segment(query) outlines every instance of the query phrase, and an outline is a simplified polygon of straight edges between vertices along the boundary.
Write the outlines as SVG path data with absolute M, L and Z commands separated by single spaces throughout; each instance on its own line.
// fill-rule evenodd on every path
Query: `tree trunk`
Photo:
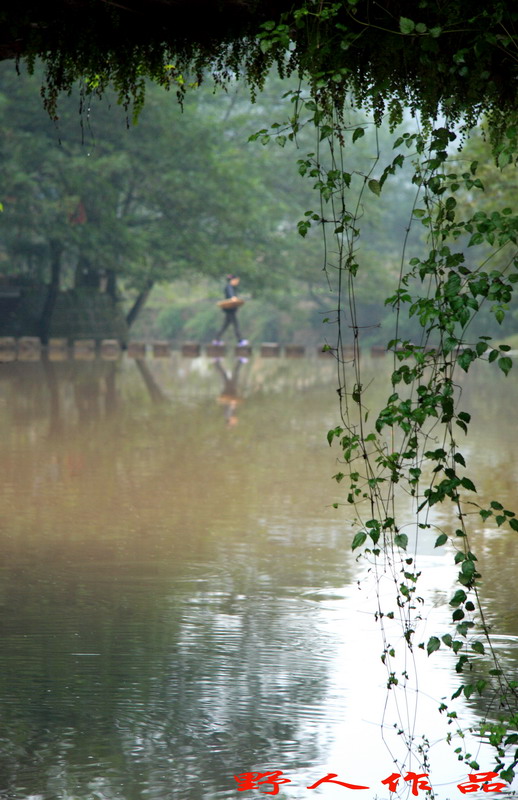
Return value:
M 47 293 L 42 313 L 39 322 L 39 334 L 43 345 L 48 344 L 49 335 L 52 317 L 59 292 L 60 277 L 61 269 L 61 258 L 63 250 L 63 246 L 60 241 L 53 239 L 50 242 L 51 272 L 51 278 L 47 288 Z
M 132 326 L 146 302 L 155 282 L 150 279 L 146 284 L 145 288 L 140 292 L 126 317 L 126 321 L 128 328 Z
M 106 287 L 106 292 L 115 304 L 117 300 L 117 296 L 116 273 L 113 269 L 107 269 L 106 272 L 106 280 L 107 278 Z

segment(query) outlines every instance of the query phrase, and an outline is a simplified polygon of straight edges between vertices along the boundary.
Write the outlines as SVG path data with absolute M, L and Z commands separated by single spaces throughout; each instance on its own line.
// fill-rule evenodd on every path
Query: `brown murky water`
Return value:
M 366 563 L 358 563 L 349 548 L 354 532 L 348 524 L 340 488 L 330 477 L 337 471 L 336 453 L 327 446 L 326 431 L 339 423 L 333 360 L 252 359 L 247 363 L 181 359 L 176 352 L 170 360 L 0 364 L 1 537 L 0 790 L 1 800 L 95 800 L 193 800 L 259 796 L 273 785 L 240 793 L 234 774 L 281 769 L 292 783 L 280 786 L 279 798 L 345 797 L 353 791 L 333 783 L 307 789 L 327 773 L 339 773 L 339 780 L 370 786 L 360 797 L 395 797 L 379 781 L 395 770 L 380 733 L 393 724 L 389 709 L 384 718 L 386 674 L 379 668 L 380 639 L 371 613 L 374 597 Z M 480 492 L 516 508 L 518 387 L 512 374 L 506 381 L 481 367 L 464 391 L 476 424 L 469 448 Z M 498 627 L 497 645 L 511 668 L 518 658 L 518 613 L 516 605 L 517 535 L 507 530 L 487 531 L 475 515 L 474 532 L 481 558 L 487 614 Z M 438 698 L 451 694 L 458 683 L 449 653 L 441 651 L 421 664 L 420 718 L 432 743 L 434 787 L 441 798 L 462 796 L 455 787 L 469 771 L 444 744 L 444 731 L 436 721 Z M 428 635 L 447 625 L 449 592 L 455 575 L 449 552 L 434 549 L 435 532 L 419 544 L 429 594 Z M 440 508 L 436 517 L 447 531 L 455 522 Z M 374 378 L 385 366 L 367 361 L 366 369 Z M 477 702 L 463 708 L 469 720 L 477 718 Z

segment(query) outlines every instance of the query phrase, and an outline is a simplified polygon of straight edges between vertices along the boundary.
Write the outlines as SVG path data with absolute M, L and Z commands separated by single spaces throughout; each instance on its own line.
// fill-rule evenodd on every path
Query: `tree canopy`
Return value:
M 186 98 L 183 112 L 162 89 L 148 84 L 146 104 L 137 124 L 127 129 L 112 92 L 93 102 L 78 116 L 78 87 L 60 101 L 60 121 L 52 123 L 37 96 L 42 73 L 16 75 L 10 64 L 0 64 L 0 151 L 3 212 L 0 216 L 0 272 L 42 296 L 49 290 L 49 275 L 55 274 L 56 290 L 91 294 L 104 284 L 111 299 L 123 298 L 131 323 L 137 318 L 152 285 L 174 284 L 166 291 L 155 289 L 152 307 L 167 310 L 167 326 L 159 335 L 176 336 L 187 319 L 189 328 L 183 335 L 205 338 L 218 323 L 213 318 L 219 313 L 207 296 L 219 291 L 223 274 L 238 269 L 246 291 L 263 300 L 247 307 L 247 316 L 258 337 L 285 340 L 294 334 L 322 338 L 322 319 L 331 315 L 330 287 L 337 281 L 334 271 L 323 281 L 321 234 L 314 224 L 303 240 L 296 229 L 305 209 L 317 207 L 306 154 L 316 147 L 311 125 L 298 131 L 297 143 L 260 134 L 265 146 L 246 139 L 285 111 L 279 100 L 283 90 L 298 85 L 270 77 L 253 107 L 244 87 L 235 82 L 227 93 L 202 86 Z M 357 296 L 359 316 L 375 333 L 385 312 L 382 303 L 398 270 L 398 246 L 407 222 L 402 210 L 411 200 L 410 176 L 403 177 L 385 190 L 386 203 L 382 209 L 372 192 L 364 200 L 362 267 Z M 349 112 L 349 125 L 365 125 L 365 132 L 346 159 L 354 189 L 362 183 L 377 145 L 390 155 L 393 137 L 385 125 L 376 133 L 361 113 Z M 20 307 L 20 325 L 28 325 Z M 151 310 L 142 324 L 148 326 Z
M 225 97 L 223 107 L 213 102 L 210 93 L 200 91 L 188 99 L 183 113 L 158 87 L 149 88 L 146 108 L 138 125 L 127 131 L 112 94 L 92 103 L 79 125 L 77 92 L 62 101 L 63 117 L 57 125 L 48 118 L 37 98 L 38 77 L 18 76 L 4 64 L 0 70 L 0 144 L 3 212 L 0 216 L 0 271 L 40 286 L 46 281 L 51 263 L 60 288 L 98 287 L 102 275 L 114 300 L 122 286 L 145 294 L 154 283 L 174 281 L 181 277 L 221 276 L 238 265 L 250 288 L 275 284 L 274 271 L 284 259 L 278 243 L 285 237 L 288 218 L 285 203 L 275 195 L 265 176 L 265 152 L 232 134 L 232 125 L 224 123 L 233 99 Z M 234 133 L 243 127 L 238 115 L 233 122 Z
M 112 82 L 126 105 L 142 104 L 146 76 L 183 93 L 189 82 L 200 82 L 209 73 L 218 83 L 241 74 L 255 91 L 275 64 L 282 74 L 295 74 L 308 78 L 320 99 L 339 108 L 351 92 L 357 104 L 372 107 L 379 116 L 387 109 L 395 120 L 406 106 L 433 118 L 440 110 L 454 120 L 462 118 L 472 121 L 482 112 L 490 115 L 493 130 L 501 131 L 516 112 L 516 83 L 518 71 L 517 29 L 518 11 L 514 0 L 502 0 L 488 5 L 484 0 L 389 0 L 379 3 L 363 0 L 276 2 L 223 0 L 219 3 L 185 0 L 121 0 L 57 0 L 42 4 L 33 0 L 24 0 L 0 13 L 0 57 L 25 60 L 30 66 L 38 56 L 46 65 L 44 100 L 50 112 L 55 115 L 59 93 L 68 91 L 78 78 L 86 79 L 86 89 L 101 92 Z

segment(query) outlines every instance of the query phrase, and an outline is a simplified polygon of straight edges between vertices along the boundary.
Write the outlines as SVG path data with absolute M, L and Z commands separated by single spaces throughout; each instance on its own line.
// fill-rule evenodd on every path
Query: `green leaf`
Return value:
M 447 542 L 448 538 L 448 537 L 445 533 L 441 533 L 437 538 L 435 542 L 434 547 L 437 547 L 441 546 Z
M 467 350 L 467 351 L 460 353 L 457 359 L 458 364 L 463 370 L 467 372 L 470 365 L 476 356 L 472 350 Z
M 461 479 L 461 485 L 466 489 L 475 492 L 477 491 L 475 485 L 469 478 L 465 477 Z
M 518 519 L 514 518 L 510 519 L 509 520 L 509 524 L 512 529 L 516 531 L 518 531 Z
M 404 550 L 406 550 L 408 543 L 408 536 L 403 533 L 399 533 L 401 534 L 396 534 L 394 538 L 394 543 L 399 547 Z
M 468 244 L 468 246 L 473 246 L 481 244 L 484 240 L 484 237 L 482 233 L 476 233 L 474 234 L 473 234 Z
M 455 337 L 449 336 L 445 338 L 443 345 L 443 353 L 447 354 L 457 347 L 459 343 Z
M 372 179 L 368 181 L 368 187 L 375 195 L 379 196 L 381 192 L 381 187 L 380 182 L 374 179 Z
M 354 144 L 357 140 L 365 135 L 365 131 L 363 127 L 359 127 L 354 130 L 352 138 L 352 141 Z
M 343 429 L 339 426 L 335 428 L 328 431 L 327 436 L 327 440 L 329 444 L 330 445 L 331 445 L 334 438 L 339 436 L 343 433 Z
M 460 589 L 455 592 L 453 597 L 450 601 L 450 605 L 454 607 L 458 607 L 459 606 L 466 601 L 467 597 L 466 593 Z
M 515 774 L 514 770 L 510 767 L 508 768 L 500 771 L 499 776 L 500 778 L 510 784 L 513 780 Z
M 413 32 L 415 28 L 415 23 L 408 18 L 404 17 L 400 17 L 399 24 L 400 32 L 404 34 L 409 34 Z
M 475 652 L 483 655 L 485 653 L 485 649 L 483 643 L 479 641 L 474 641 L 471 645 L 472 650 Z
M 463 422 L 459 420 L 456 420 L 456 424 L 467 434 L 468 430 L 466 424 Z
M 475 565 L 473 561 L 469 560 L 465 560 L 462 564 L 461 570 L 462 576 L 466 578 L 467 580 L 471 582 L 475 572 Z
M 432 636 L 429 640 L 426 647 L 428 655 L 430 655 L 434 652 L 438 650 L 440 647 L 440 641 L 438 637 L 434 636 Z
M 297 224 L 298 233 L 304 238 L 307 234 L 308 230 L 310 227 L 310 223 L 306 221 L 299 221 Z
M 359 531 L 355 536 L 352 543 L 352 550 L 353 550 L 363 545 L 367 538 L 367 534 L 363 531 Z
M 507 357 L 502 357 L 498 359 L 498 364 L 499 368 L 503 371 L 506 376 L 512 367 L 512 358 L 505 356 Z

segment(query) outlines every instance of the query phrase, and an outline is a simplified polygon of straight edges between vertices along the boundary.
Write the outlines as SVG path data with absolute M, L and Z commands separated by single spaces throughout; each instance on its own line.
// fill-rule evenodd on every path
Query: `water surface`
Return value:
M 343 506 L 343 490 L 330 477 L 338 471 L 337 453 L 328 447 L 325 432 L 339 422 L 333 359 L 221 361 L 182 359 L 176 352 L 170 360 L 0 363 L 1 535 L 2 649 L 0 655 L 0 797 L 4 800 L 38 799 L 193 800 L 260 796 L 261 791 L 238 792 L 234 774 L 279 769 L 292 781 L 279 789 L 281 798 L 346 797 L 352 791 L 330 783 L 313 790 L 305 788 L 332 771 L 342 780 L 371 787 L 357 794 L 364 797 L 394 797 L 379 782 L 393 771 L 393 751 L 382 743 L 398 717 L 431 740 L 434 784 L 439 797 L 461 797 L 456 787 L 469 770 L 446 745 L 436 705 L 458 685 L 450 654 L 442 651 L 419 663 L 420 687 L 403 710 L 386 706 L 386 674 L 380 664 L 380 633 L 374 619 L 377 584 L 370 582 L 368 566 L 349 550 L 354 531 Z M 517 470 L 514 426 L 503 423 L 515 413 L 517 388 L 511 376 L 504 385 L 482 366 L 465 392 L 467 405 L 479 422 L 469 445 L 480 493 L 515 507 Z M 517 662 L 516 536 L 507 529 L 494 531 L 475 516 L 473 534 L 482 557 L 486 611 L 498 627 L 498 646 L 510 667 Z M 427 588 L 426 634 L 448 626 L 450 589 L 456 574 L 449 551 L 433 549 L 434 531 L 418 542 Z M 449 533 L 456 522 L 447 510 L 439 509 L 436 518 Z M 372 378 L 389 366 L 366 360 Z M 479 711 L 475 700 L 462 709 L 474 721 Z M 482 750 L 481 769 L 491 768 Z

